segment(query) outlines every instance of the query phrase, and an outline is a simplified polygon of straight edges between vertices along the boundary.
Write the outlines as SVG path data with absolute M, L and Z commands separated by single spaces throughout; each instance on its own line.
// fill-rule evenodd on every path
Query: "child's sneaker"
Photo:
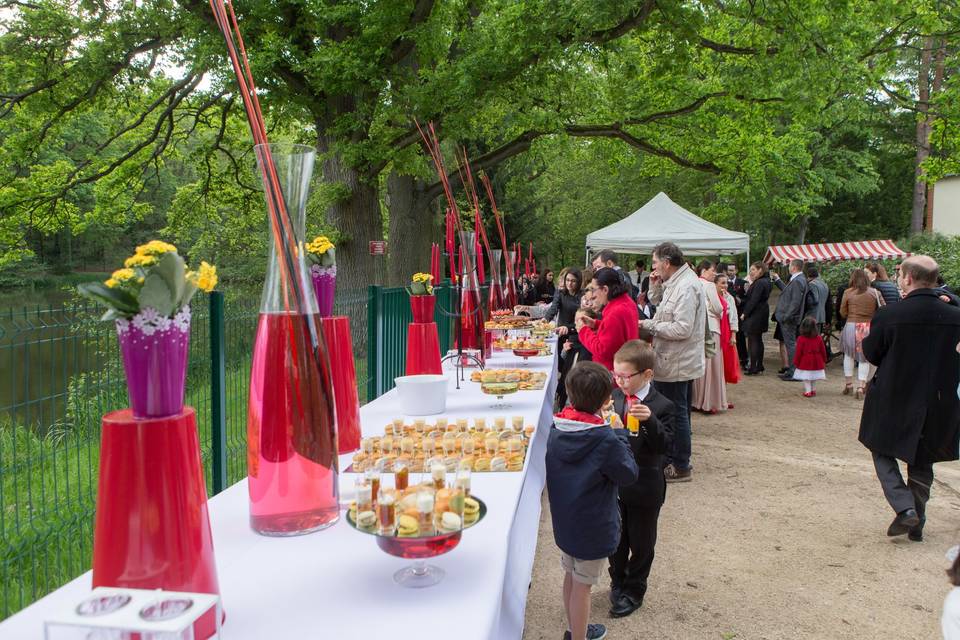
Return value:
M 606 636 L 606 629 L 604 625 L 600 624 L 588 624 L 586 636 L 587 640 L 603 640 Z M 572 636 L 570 631 L 568 630 L 564 632 L 563 640 L 571 640 Z
M 586 636 L 587 640 L 603 640 L 607 634 L 605 625 L 600 624 L 588 624 Z
M 811 391 L 809 392 L 804 392 L 803 395 L 806 398 L 811 398 L 815 396 L 816 394 L 815 392 Z

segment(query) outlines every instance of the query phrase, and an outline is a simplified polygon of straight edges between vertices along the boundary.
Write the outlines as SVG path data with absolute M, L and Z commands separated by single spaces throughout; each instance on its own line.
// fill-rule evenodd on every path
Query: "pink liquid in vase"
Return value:
M 276 536 L 298 535 L 322 529 L 335 523 L 339 518 L 337 445 L 331 379 L 318 316 L 280 313 L 261 313 L 259 321 L 253 356 L 248 413 L 248 474 L 251 526 L 257 533 Z M 312 353 L 310 336 L 311 324 L 320 342 L 322 356 L 318 358 Z

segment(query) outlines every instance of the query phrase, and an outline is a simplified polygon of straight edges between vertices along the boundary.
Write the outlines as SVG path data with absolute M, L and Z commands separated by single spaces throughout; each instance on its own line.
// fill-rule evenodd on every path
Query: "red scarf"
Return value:
M 567 406 L 560 412 L 554 415 L 555 417 L 563 419 L 591 424 L 604 424 L 605 422 L 602 418 L 597 415 L 577 410 L 571 406 Z

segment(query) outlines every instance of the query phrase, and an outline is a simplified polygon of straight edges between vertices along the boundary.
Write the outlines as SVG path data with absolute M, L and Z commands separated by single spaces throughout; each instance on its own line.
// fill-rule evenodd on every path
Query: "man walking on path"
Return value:
M 770 272 L 775 284 L 782 292 L 778 301 L 774 314 L 780 325 L 788 355 L 786 370 L 780 376 L 782 380 L 793 381 L 794 365 L 794 356 L 799 325 L 803 318 L 805 297 L 807 290 L 807 280 L 803 273 L 803 260 L 795 259 L 789 263 L 790 282 L 785 285 L 776 273 Z
M 702 377 L 705 368 L 706 297 L 698 275 L 685 263 L 681 250 L 674 243 L 666 242 L 654 247 L 653 254 L 649 298 L 657 306 L 653 319 L 641 321 L 641 332 L 652 336 L 656 359 L 654 371 L 654 384 L 656 389 L 673 403 L 676 409 L 674 438 L 668 447 L 667 463 L 664 473 L 667 482 L 684 482 L 693 479 L 690 462 L 691 442 L 690 406 L 693 380 Z
M 886 499 L 897 514 L 887 531 L 888 536 L 908 534 L 911 540 L 921 541 L 935 462 L 957 460 L 960 443 L 960 401 L 957 396 L 960 377 L 960 358 L 956 350 L 960 337 L 960 309 L 942 302 L 936 290 L 939 265 L 929 256 L 917 255 L 903 260 L 897 281 L 905 297 L 898 304 L 881 307 L 873 317 L 869 334 L 862 342 L 864 356 L 878 368 L 868 387 L 860 425 L 859 439 L 872 453 L 876 471 Z M 897 460 L 907 463 L 908 482 L 904 484 Z

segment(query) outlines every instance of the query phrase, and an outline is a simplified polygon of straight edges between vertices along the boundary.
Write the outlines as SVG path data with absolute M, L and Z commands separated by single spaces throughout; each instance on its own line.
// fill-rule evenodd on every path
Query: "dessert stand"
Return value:
M 402 558 L 414 560 L 413 564 L 396 571 L 393 576 L 396 583 L 407 588 L 425 588 L 439 583 L 445 576 L 445 572 L 442 568 L 425 563 L 426 559 L 435 557 L 451 551 L 459 544 L 463 531 L 472 527 L 482 521 L 488 511 L 484 501 L 473 495 L 471 497 L 479 503 L 479 512 L 476 520 L 469 524 L 465 524 L 462 529 L 435 535 L 403 537 L 395 535 L 382 535 L 376 530 L 359 527 L 352 512 L 348 511 L 346 521 L 355 530 L 375 537 L 379 548 L 387 554 Z

